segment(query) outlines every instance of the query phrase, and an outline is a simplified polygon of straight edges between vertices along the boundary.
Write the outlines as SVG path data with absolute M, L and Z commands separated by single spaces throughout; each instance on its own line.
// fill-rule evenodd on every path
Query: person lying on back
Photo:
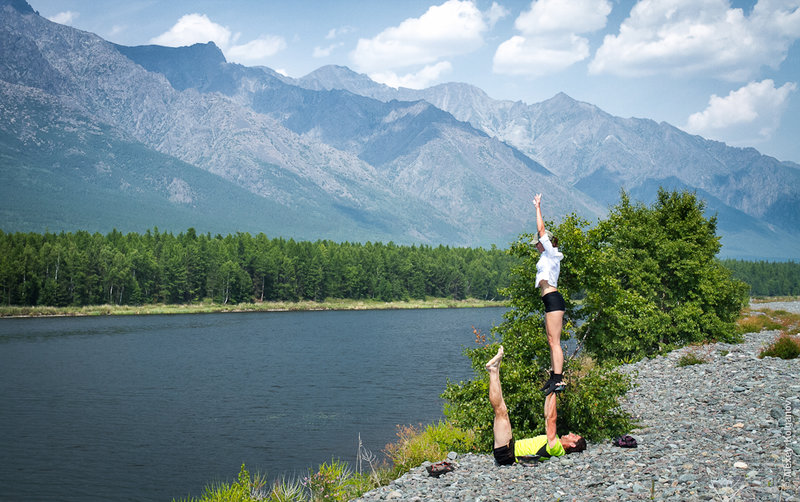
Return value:
M 540 460 L 571 453 L 586 450 L 586 440 L 578 434 L 571 433 L 558 437 L 556 429 L 556 393 L 549 393 L 545 399 L 544 409 L 546 434 L 527 439 L 514 440 L 507 408 L 503 397 L 499 371 L 504 352 L 502 345 L 496 355 L 485 365 L 490 377 L 489 392 L 489 398 L 494 410 L 494 446 L 493 453 L 498 465 L 512 465 L 522 457 L 537 456 Z

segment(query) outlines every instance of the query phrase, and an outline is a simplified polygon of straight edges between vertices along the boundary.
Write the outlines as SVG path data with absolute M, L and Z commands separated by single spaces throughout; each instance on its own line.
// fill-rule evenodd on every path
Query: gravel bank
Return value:
M 750 303 L 750 308 L 756 310 L 762 310 L 766 309 L 777 310 L 782 310 L 793 313 L 800 314 L 800 302 L 796 301 L 787 302 L 785 301 L 783 302 Z
M 684 348 L 663 356 L 624 366 L 623 371 L 638 372 L 637 387 L 628 393 L 624 405 L 640 422 L 639 428 L 631 432 L 640 445 L 637 449 L 622 449 L 606 443 L 591 443 L 585 452 L 555 459 L 533 466 L 496 466 L 491 455 L 466 454 L 456 458 L 457 469 L 438 478 L 429 477 L 423 466 L 414 469 L 389 485 L 369 492 L 357 500 L 367 502 L 389 500 L 405 501 L 642 500 L 751 500 L 800 501 L 800 360 L 758 359 L 759 350 L 777 336 L 776 330 L 746 335 L 745 343 L 733 345 L 720 343 L 697 348 Z M 709 362 L 678 368 L 676 362 L 690 349 Z M 785 308 L 760 303 L 763 308 Z M 791 306 L 800 312 L 800 302 Z

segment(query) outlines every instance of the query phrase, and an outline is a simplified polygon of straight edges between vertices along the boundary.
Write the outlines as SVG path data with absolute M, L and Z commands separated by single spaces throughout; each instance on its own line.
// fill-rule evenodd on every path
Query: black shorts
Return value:
M 544 304 L 545 308 L 545 312 L 560 311 L 565 311 L 566 309 L 565 301 L 559 291 L 554 291 L 542 296 L 542 300 Z
M 497 464 L 502 465 L 511 465 L 515 463 L 516 459 L 514 453 L 514 439 L 512 438 L 508 445 L 503 446 L 493 449 L 493 453 Z

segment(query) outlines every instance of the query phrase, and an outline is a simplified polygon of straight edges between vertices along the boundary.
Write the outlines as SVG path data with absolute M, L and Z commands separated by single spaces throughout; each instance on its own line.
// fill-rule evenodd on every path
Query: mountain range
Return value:
M 0 228 L 4 231 L 117 230 L 142 232 L 148 228 L 224 233 L 246 231 L 293 238 L 502 247 L 534 226 L 532 193 L 543 192 L 545 216 L 556 221 L 570 212 L 596 222 L 618 198 L 622 187 L 636 199 L 650 202 L 659 187 L 693 190 L 706 202 L 709 215 L 717 213 L 724 256 L 751 259 L 797 259 L 800 255 L 800 165 L 688 134 L 666 123 L 613 116 L 561 93 L 538 104 L 493 100 L 477 87 L 452 82 L 421 90 L 388 88 L 344 67 L 325 66 L 300 79 L 287 78 L 266 67 L 248 67 L 228 62 L 213 43 L 174 48 L 155 46 L 126 47 L 40 17 L 24 0 L 0 0 Z

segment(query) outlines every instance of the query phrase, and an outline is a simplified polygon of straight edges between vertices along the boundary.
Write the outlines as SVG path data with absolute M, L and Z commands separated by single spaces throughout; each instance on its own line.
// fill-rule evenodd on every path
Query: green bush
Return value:
M 683 345 L 711 340 L 730 342 L 742 341 L 735 329 L 735 322 L 748 300 L 748 285 L 735 279 L 714 257 L 720 249 L 719 238 L 716 234 L 716 219 L 704 217 L 705 204 L 690 192 L 668 192 L 662 189 L 651 207 L 631 201 L 624 191 L 621 196 L 621 202 L 610 210 L 609 217 L 587 231 L 588 223 L 574 217 L 567 218 L 554 232 L 559 237 L 565 257 L 562 267 L 563 282 L 573 291 L 586 291 L 578 317 L 587 320 L 577 331 L 578 337 L 590 329 L 585 348 L 601 361 L 615 361 L 654 355 Z
M 800 356 L 800 339 L 786 334 L 782 334 L 768 347 L 761 351 L 758 358 L 769 357 L 778 357 L 784 359 L 793 359 Z

